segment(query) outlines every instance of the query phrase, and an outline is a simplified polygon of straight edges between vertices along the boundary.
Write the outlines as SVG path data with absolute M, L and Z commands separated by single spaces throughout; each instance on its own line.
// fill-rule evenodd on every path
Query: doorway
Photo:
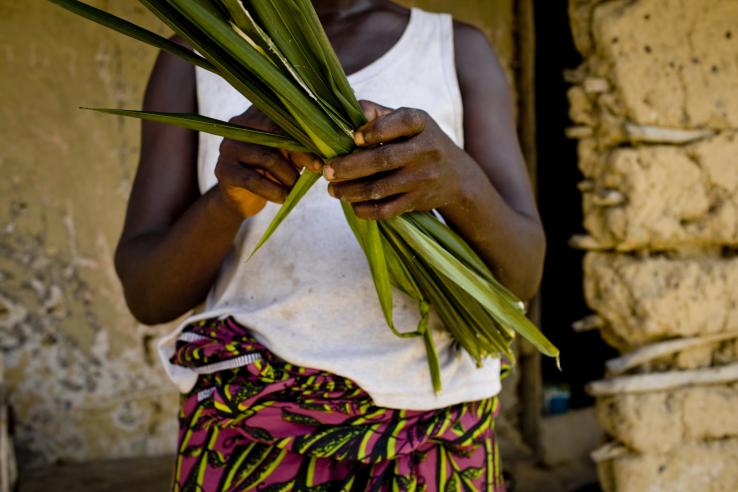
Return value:
M 586 383 L 604 376 L 604 362 L 617 353 L 602 341 L 598 331 L 575 332 L 571 325 L 591 313 L 584 300 L 582 263 L 584 252 L 570 247 L 568 241 L 575 234 L 582 232 L 582 205 L 577 183 L 583 179 L 577 165 L 577 141 L 565 137 L 565 128 L 572 125 L 568 117 L 567 84 L 563 73 L 582 64 L 582 58 L 575 48 L 570 30 L 567 3 L 562 1 L 537 1 L 535 5 L 536 53 L 536 84 L 537 152 L 538 158 L 537 177 L 539 207 L 547 237 L 547 252 L 544 275 L 540 293 L 540 317 L 543 330 L 560 350 L 563 371 L 559 371 L 551 359 L 542 360 L 542 376 L 546 401 L 543 410 L 552 413 L 591 406 L 595 401 L 583 391 Z M 559 397 L 566 400 L 551 405 L 550 397 L 558 391 Z

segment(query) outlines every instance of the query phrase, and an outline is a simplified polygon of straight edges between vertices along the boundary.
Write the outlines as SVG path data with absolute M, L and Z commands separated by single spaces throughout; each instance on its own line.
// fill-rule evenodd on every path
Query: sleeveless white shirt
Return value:
M 281 358 L 298 365 L 325 370 L 352 379 L 366 391 L 378 406 L 424 410 L 490 397 L 500 392 L 499 359 L 488 358 L 480 369 L 466 352 L 455 347 L 436 315 L 431 316 L 432 331 L 440 361 L 443 392 L 434 395 L 422 338 L 397 338 L 386 325 L 364 254 L 346 223 L 339 202 L 327 193 L 327 183 L 321 179 L 308 193 L 254 258 L 247 258 L 279 207 L 270 203 L 260 213 L 244 222 L 209 294 L 203 311 L 187 319 L 179 328 L 159 342 L 159 353 L 168 373 L 182 393 L 192 389 L 198 374 L 168 362 L 178 335 L 188 323 L 206 318 L 230 316 L 251 330 L 255 338 Z M 463 146 L 463 107 L 455 70 L 452 17 L 444 14 L 432 14 L 413 8 L 408 25 L 399 41 L 377 61 L 347 77 L 358 97 L 394 108 L 403 106 L 425 109 L 458 146 Z M 197 67 L 196 76 L 199 113 L 225 121 L 245 111 L 251 104 L 219 77 Z M 199 137 L 198 173 L 200 189 L 203 193 L 217 183 L 214 172 L 221 138 L 203 133 Z M 395 289 L 394 294 L 394 322 L 401 331 L 415 331 L 419 319 L 417 303 Z

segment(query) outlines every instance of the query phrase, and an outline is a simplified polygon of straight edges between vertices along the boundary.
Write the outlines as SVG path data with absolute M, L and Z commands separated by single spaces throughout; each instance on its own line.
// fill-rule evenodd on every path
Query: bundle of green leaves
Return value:
M 283 135 L 252 130 L 198 115 L 147 112 L 117 109 L 96 109 L 104 112 L 170 124 L 250 143 L 296 151 L 310 152 L 326 159 L 355 151 L 353 131 L 367 122 L 334 51 L 309 0 L 139 0 L 142 4 L 194 48 L 194 52 L 143 28 L 76 0 L 49 0 L 79 15 L 173 54 L 221 76 L 284 131 Z M 385 320 L 392 332 L 401 337 L 424 337 L 432 382 L 436 392 L 441 391 L 439 364 L 428 324 L 429 311 L 432 307 L 455 339 L 479 365 L 488 356 L 505 356 L 513 360 L 511 345 L 515 333 L 520 334 L 546 355 L 558 358 L 559 352 L 526 317 L 523 303 L 495 279 L 490 270 L 465 241 L 429 212 L 410 213 L 386 221 L 369 221 L 358 218 L 350 206 L 343 204 L 344 214 L 367 258 Z M 400 331 L 393 322 L 392 286 L 418 302 L 421 320 L 414 331 Z M 271 236 L 320 175 L 305 169 L 259 243 L 256 250 Z

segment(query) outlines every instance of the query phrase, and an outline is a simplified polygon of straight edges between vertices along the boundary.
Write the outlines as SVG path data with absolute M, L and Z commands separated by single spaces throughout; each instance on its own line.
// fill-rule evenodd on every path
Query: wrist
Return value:
M 228 227 L 237 229 L 245 218 L 240 212 L 228 199 L 220 188 L 220 184 L 217 184 L 207 192 L 208 204 L 208 208 L 211 216 Z
M 484 185 L 488 184 L 488 180 L 476 163 L 468 155 L 464 153 L 464 158 L 458 160 L 459 164 L 457 168 L 457 177 L 454 188 L 451 194 L 451 199 L 447 204 L 438 210 L 445 216 L 453 217 L 455 219 L 471 213 L 479 202 L 484 192 Z

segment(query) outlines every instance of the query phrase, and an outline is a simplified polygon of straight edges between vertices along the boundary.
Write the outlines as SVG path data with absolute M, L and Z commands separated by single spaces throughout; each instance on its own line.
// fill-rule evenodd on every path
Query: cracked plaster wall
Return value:
M 120 229 L 138 153 L 138 123 L 117 118 L 108 118 L 76 109 L 81 105 L 139 107 L 144 84 L 155 55 L 154 51 L 76 18 L 45 2 L 21 2 L 0 0 L 0 89 L 5 101 L 0 107 L 0 132 L 4 137 L 0 153 L 0 258 L 0 347 L 4 368 L 4 378 L 16 416 L 16 443 L 22 468 L 61 459 L 76 460 L 171 453 L 176 429 L 177 396 L 152 358 L 150 343 L 162 330 L 140 326 L 129 316 L 112 264 L 113 251 Z M 112 9 L 115 13 L 158 29 L 135 2 L 98 2 L 94 4 Z
M 22 468 L 58 460 L 86 460 L 173 453 L 176 433 L 177 395 L 154 359 L 152 341 L 170 327 L 145 327 L 135 322 L 128 312 L 112 264 L 113 251 L 121 226 L 139 151 L 138 122 L 79 110 L 77 106 L 140 108 L 145 83 L 156 55 L 155 50 L 94 25 L 41 1 L 0 0 L 0 89 L 5 101 L 0 107 L 0 131 L 4 137 L 0 155 L 0 265 L 0 365 L 16 416 L 16 443 Z M 509 74 L 513 73 L 513 0 L 465 0 L 449 4 L 435 0 L 401 1 L 430 9 L 450 9 L 458 17 L 478 25 L 492 39 Z M 168 33 L 136 2 L 93 0 L 87 2 L 161 33 Z M 523 446 L 515 426 L 515 378 L 507 378 L 506 419 L 501 423 L 511 444 Z
M 570 113 L 574 126 L 567 130 L 568 136 L 578 139 L 586 236 L 575 237 L 571 244 L 590 250 L 585 259 L 585 288 L 587 301 L 602 321 L 601 333 L 607 342 L 624 352 L 663 340 L 738 330 L 738 265 L 735 254 L 738 236 L 738 2 L 733 0 L 569 0 L 570 19 L 575 42 L 585 61 L 581 66 L 568 72 Z M 727 492 L 738 490 L 738 418 L 734 410 L 738 395 L 737 384 L 721 384 L 635 394 L 619 394 L 598 398 L 598 413 L 601 423 L 622 451 L 598 462 L 603 490 L 619 492 L 702 490 Z M 719 366 L 738 360 L 737 341 L 729 340 L 654 359 L 630 372 L 635 373 L 663 372 Z

